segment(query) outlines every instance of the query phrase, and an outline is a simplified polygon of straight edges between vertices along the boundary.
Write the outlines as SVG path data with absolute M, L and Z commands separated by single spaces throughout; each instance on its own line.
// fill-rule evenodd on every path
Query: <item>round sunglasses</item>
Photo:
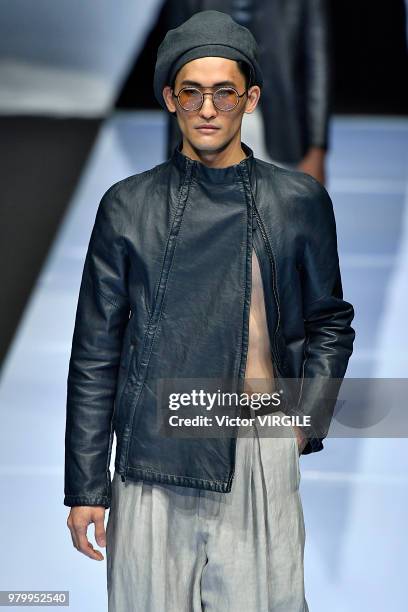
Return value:
M 172 95 L 177 98 L 179 104 L 185 111 L 192 111 L 199 110 L 203 104 L 205 95 L 211 95 L 214 106 L 219 110 L 224 111 L 231 111 L 237 106 L 241 97 L 245 94 L 247 90 L 240 94 L 232 87 L 221 87 L 213 92 L 203 93 L 199 88 L 189 86 L 181 89 L 177 94 L 173 93 Z

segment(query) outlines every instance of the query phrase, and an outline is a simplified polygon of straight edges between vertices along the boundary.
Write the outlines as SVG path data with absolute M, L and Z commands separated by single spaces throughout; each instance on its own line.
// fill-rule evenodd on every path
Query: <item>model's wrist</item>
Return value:
M 304 433 L 301 428 L 296 425 L 293 426 L 295 431 L 297 442 L 300 452 L 302 452 L 305 447 L 307 443 L 307 437 Z

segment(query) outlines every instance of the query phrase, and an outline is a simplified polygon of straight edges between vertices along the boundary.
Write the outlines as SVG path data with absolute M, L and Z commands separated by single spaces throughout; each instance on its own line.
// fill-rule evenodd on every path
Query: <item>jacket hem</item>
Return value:
M 127 471 L 127 477 L 131 480 L 142 480 L 147 482 L 167 484 L 196 488 L 213 491 L 226 493 L 231 491 L 231 482 L 227 480 L 227 482 L 203 479 L 185 476 L 181 476 L 163 473 L 152 470 L 148 468 L 136 468 L 128 466 Z

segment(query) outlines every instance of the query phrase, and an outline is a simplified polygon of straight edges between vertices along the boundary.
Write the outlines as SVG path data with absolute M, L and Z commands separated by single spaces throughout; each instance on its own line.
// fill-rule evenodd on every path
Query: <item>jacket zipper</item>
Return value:
M 263 239 L 265 243 L 269 258 L 272 266 L 273 288 L 278 314 L 277 323 L 274 334 L 272 352 L 276 365 L 276 369 L 279 375 L 283 378 L 282 370 L 280 362 L 278 358 L 278 351 L 276 339 L 280 324 L 280 313 L 279 300 L 276 287 L 276 270 L 274 256 L 262 221 L 253 198 L 253 208 Z M 305 355 L 302 364 L 301 384 L 297 400 L 297 406 L 299 406 L 301 399 L 303 388 L 304 372 L 306 360 Z
M 271 247 L 262 221 L 256 206 L 254 199 L 253 200 L 253 208 L 254 212 L 268 255 L 271 264 L 272 274 L 272 286 L 278 313 L 276 326 L 275 328 L 272 345 L 272 352 L 277 370 L 280 375 L 282 375 L 281 363 L 280 362 L 276 339 L 280 324 L 280 317 L 281 319 L 279 300 L 276 287 L 276 271 L 275 262 Z
M 144 384 L 151 352 L 161 315 L 167 286 L 168 277 L 170 273 L 176 243 L 188 197 L 190 187 L 193 164 L 188 162 L 186 168 L 182 184 L 179 190 L 178 203 L 167 238 L 165 250 L 159 279 L 155 295 L 155 300 L 145 335 L 141 354 L 136 393 L 132 403 L 132 411 L 129 424 L 124 428 L 127 433 L 126 442 L 122 451 L 123 464 L 125 472 L 121 474 L 121 478 L 122 482 L 126 482 L 129 450 L 130 442 L 130 437 L 134 422 L 136 408 Z
M 280 325 L 281 317 L 279 299 L 277 290 L 276 271 L 276 267 L 274 255 L 262 220 L 258 211 L 251 183 L 249 176 L 243 176 L 243 180 L 250 194 L 252 212 L 252 216 L 255 216 L 263 240 L 266 248 L 271 266 L 272 274 L 272 288 L 275 300 L 277 311 L 277 321 L 272 340 L 271 347 L 274 371 L 276 370 L 278 374 L 283 378 L 283 374 L 279 357 L 279 353 L 277 345 L 277 336 Z M 261 273 L 262 276 L 262 267 L 260 267 Z

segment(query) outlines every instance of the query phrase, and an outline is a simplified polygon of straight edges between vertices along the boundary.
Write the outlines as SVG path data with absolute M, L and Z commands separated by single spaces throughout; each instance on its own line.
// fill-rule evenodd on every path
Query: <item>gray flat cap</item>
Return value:
M 262 73 L 258 61 L 258 45 L 250 30 L 234 21 L 230 15 L 216 10 L 207 10 L 196 13 L 177 28 L 169 30 L 166 34 L 158 49 L 153 82 L 154 93 L 157 100 L 162 107 L 167 109 L 162 94 L 163 89 L 166 85 L 170 85 L 173 77 L 184 64 L 197 58 L 211 56 L 224 57 L 228 59 L 246 61 L 251 68 L 252 76 L 251 84 L 262 88 L 263 84 Z

